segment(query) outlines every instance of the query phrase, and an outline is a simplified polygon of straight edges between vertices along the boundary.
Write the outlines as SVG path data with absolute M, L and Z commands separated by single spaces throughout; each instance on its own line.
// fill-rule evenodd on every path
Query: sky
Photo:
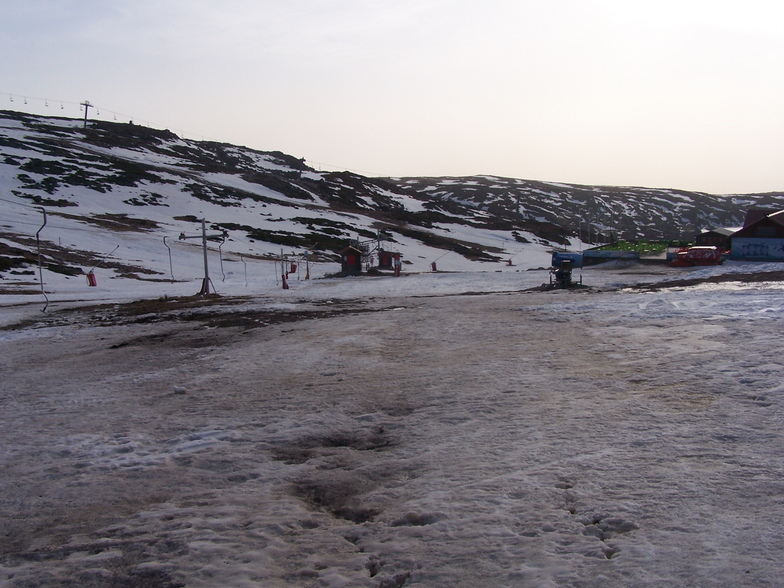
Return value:
M 79 102 L 90 101 L 89 116 L 167 128 L 187 138 L 217 140 L 301 157 L 318 170 L 349 170 L 369 176 L 462 176 L 480 174 L 579 184 L 673 188 L 722 194 L 784 191 L 784 26 L 784 2 L 766 0 L 328 0 L 4 0 L 0 30 L 0 108 L 81 118 Z

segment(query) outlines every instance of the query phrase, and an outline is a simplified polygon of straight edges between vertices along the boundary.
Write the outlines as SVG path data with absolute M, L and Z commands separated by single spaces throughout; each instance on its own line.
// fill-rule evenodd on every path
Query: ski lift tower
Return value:
M 204 275 L 202 287 L 198 295 L 203 296 L 208 296 L 210 293 L 210 285 L 208 266 L 207 243 L 208 239 L 213 240 L 223 238 L 224 240 L 227 234 L 226 231 L 217 234 L 207 235 L 206 230 L 206 223 L 205 219 L 201 219 L 202 229 L 201 235 L 186 236 L 183 232 L 179 236 L 179 240 L 196 239 L 202 239 L 204 262 Z

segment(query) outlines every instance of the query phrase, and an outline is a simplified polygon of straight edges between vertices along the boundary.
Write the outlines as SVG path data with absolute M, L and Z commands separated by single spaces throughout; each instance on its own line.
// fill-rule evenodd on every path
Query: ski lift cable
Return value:
M 15 226 L 19 225 L 28 226 L 33 226 L 37 227 L 41 224 L 40 223 L 32 222 L 18 221 L 14 221 L 13 225 Z
M 220 141 L 220 139 L 206 136 L 202 133 L 198 133 L 182 129 L 173 129 L 168 125 L 163 125 L 106 108 L 97 104 L 91 104 L 90 108 L 95 108 L 96 116 L 101 116 L 101 112 L 112 116 L 115 121 L 118 117 L 129 121 L 138 120 L 145 125 L 150 127 L 171 129 L 183 138 L 187 137 L 198 138 L 203 141 Z M 33 101 L 41 103 L 48 108 L 49 102 L 60 103 L 61 110 L 65 110 L 65 106 L 74 107 L 80 107 L 80 111 L 84 111 L 80 102 L 75 102 L 66 100 L 50 99 L 46 97 L 38 97 L 26 95 L 19 93 L 14 94 L 6 92 L 0 92 L 0 95 L 9 97 L 10 101 L 15 103 L 14 96 L 23 97 L 25 103 L 29 106 L 28 101 Z M 367 177 L 384 177 L 388 174 L 355 169 L 348 166 L 340 166 L 322 162 L 310 161 L 311 164 L 331 168 L 336 171 L 345 171 L 363 175 Z
M 11 200 L 3 198 L 0 198 L 0 202 L 1 201 L 32 209 L 38 211 L 39 213 L 42 207 L 38 206 L 29 205 L 24 203 Z
M 20 93 L 13 94 L 5 92 L 0 92 L 3 96 L 8 96 L 11 102 L 14 102 L 13 97 L 16 96 L 22 96 L 25 104 L 29 104 L 29 101 L 35 101 L 44 103 L 45 106 L 48 106 L 50 99 L 45 97 L 43 98 L 34 96 L 19 94 Z M 55 102 L 59 102 L 62 106 L 67 104 L 74 106 L 78 105 L 78 102 L 73 102 L 62 100 L 51 99 L 51 101 Z
M 65 226 L 49 220 L 47 226 L 51 229 L 59 229 L 65 231 L 77 231 L 95 233 L 95 229 L 91 228 L 74 226 Z M 45 207 L 30 205 L 0 197 L 0 201 L 19 206 L 40 212 L 41 210 L 45 210 Z M 38 223 L 30 223 L 23 221 L 14 221 L 14 224 L 20 224 L 38 226 Z
M 163 129 L 164 128 L 170 129 L 172 127 L 165 125 L 157 124 L 144 119 L 115 111 L 96 104 L 90 104 L 90 108 L 95 108 L 96 116 L 101 116 L 101 111 L 106 115 L 111 115 L 116 122 L 118 117 L 132 121 L 136 119 L 146 126 Z M 14 96 L 21 97 L 25 100 L 25 104 L 29 106 L 28 101 L 33 101 L 41 103 L 47 108 L 50 99 L 23 95 L 18 93 L 14 94 L 0 91 L 0 95 L 8 96 L 11 102 L 14 102 Z M 172 129 L 181 137 L 201 137 L 201 140 L 220 141 L 218 139 L 207 137 L 202 134 L 180 129 Z M 78 107 L 82 113 L 83 109 L 82 103 L 64 100 L 51 99 L 52 102 L 59 102 L 62 110 L 67 106 L 72 107 Z

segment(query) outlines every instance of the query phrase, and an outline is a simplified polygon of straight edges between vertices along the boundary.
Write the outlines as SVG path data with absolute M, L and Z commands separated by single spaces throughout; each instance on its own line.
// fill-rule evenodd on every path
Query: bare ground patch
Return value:
M 753 283 L 779 281 L 784 281 L 784 270 L 780 271 L 745 273 L 730 273 L 707 277 L 691 278 L 659 282 L 652 284 L 640 284 L 630 288 L 634 290 L 650 292 L 659 291 L 665 289 L 690 287 L 706 283 L 711 284 L 734 282 L 745 283 Z
M 49 314 L 2 327 L 0 330 L 16 330 L 78 323 L 99 326 L 114 326 L 118 325 L 195 322 L 210 328 L 234 328 L 246 330 L 284 323 L 290 323 L 313 319 L 331 318 L 344 315 L 381 311 L 385 309 L 368 305 L 367 301 L 339 301 L 321 308 L 306 308 L 289 310 L 262 308 L 247 308 L 251 301 L 247 298 L 234 298 L 189 296 L 176 298 L 145 299 L 123 304 L 103 304 L 60 310 Z M 148 342 L 156 342 L 152 338 Z

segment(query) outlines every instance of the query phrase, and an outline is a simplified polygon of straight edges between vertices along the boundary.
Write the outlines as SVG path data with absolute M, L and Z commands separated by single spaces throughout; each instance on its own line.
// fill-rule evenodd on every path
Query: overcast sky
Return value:
M 80 117 L 78 102 L 89 100 L 104 119 L 150 123 L 194 139 L 206 138 L 292 154 L 321 169 L 349 169 L 368 175 L 418 176 L 487 174 L 558 182 L 679 188 L 717 193 L 784 191 L 784 2 L 774 0 L 30 0 L 3 0 L 0 21 L 0 107 Z

